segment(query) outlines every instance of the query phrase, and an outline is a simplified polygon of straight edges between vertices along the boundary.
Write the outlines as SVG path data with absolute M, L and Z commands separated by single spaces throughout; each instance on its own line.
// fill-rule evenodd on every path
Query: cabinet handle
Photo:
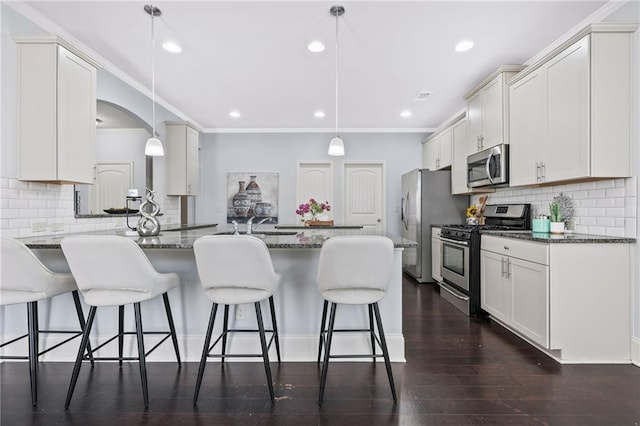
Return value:
M 477 150 L 480 151 L 481 149 L 480 136 L 477 136 Z
M 510 259 L 507 258 L 507 278 L 511 277 L 511 264 Z
M 506 246 L 502 247 L 506 250 L 509 250 L 509 246 L 504 245 Z
M 542 181 L 546 181 L 546 164 L 543 162 L 541 162 L 542 174 Z
M 541 176 L 540 170 L 541 168 L 540 162 L 536 162 L 536 181 L 539 182 L 540 182 Z
M 482 135 L 480 135 L 480 149 L 483 149 L 484 147 L 484 136 Z
M 505 276 L 505 258 L 501 257 L 501 276 Z

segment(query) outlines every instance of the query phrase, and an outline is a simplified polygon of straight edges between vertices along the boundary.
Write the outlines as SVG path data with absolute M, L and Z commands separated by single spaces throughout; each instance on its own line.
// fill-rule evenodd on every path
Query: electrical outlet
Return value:
M 245 320 L 246 318 L 246 305 L 244 304 L 240 304 L 235 306 L 235 319 L 238 320 Z
M 46 231 L 47 227 L 47 223 L 45 222 L 40 222 L 36 223 L 32 223 L 32 232 L 42 232 Z
M 57 232 L 64 231 L 64 223 L 59 222 L 57 223 L 53 223 L 51 227 L 51 229 L 53 232 Z

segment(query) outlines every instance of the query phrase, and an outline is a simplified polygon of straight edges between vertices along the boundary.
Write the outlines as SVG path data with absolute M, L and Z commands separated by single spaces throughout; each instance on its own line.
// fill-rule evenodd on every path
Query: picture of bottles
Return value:
M 227 224 L 234 220 L 239 223 L 246 223 L 248 219 L 252 217 L 259 218 L 271 218 L 271 223 L 278 223 L 278 173 L 237 173 L 231 172 L 227 174 Z

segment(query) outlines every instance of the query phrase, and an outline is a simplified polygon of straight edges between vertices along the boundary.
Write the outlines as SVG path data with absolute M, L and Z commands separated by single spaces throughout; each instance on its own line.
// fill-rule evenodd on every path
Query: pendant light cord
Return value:
M 155 99 L 155 59 L 154 61 L 155 53 L 155 38 L 154 23 L 155 19 L 154 12 L 154 7 L 151 3 L 151 26 L 152 44 L 151 59 L 152 81 L 152 138 L 156 138 L 155 125 L 155 108 L 156 104 Z
M 338 97 L 339 90 L 338 67 L 338 49 L 339 45 L 338 40 L 338 23 L 339 15 L 337 12 L 335 16 L 336 17 L 335 36 L 335 114 L 335 129 L 336 137 L 338 137 L 338 120 L 339 114 Z

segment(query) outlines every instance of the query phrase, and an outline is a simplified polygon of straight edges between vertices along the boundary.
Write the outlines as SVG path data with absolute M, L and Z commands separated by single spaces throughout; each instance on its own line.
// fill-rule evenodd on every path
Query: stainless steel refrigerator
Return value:
M 426 169 L 416 169 L 402 175 L 401 183 L 402 187 L 401 215 L 402 221 L 402 237 L 418 242 L 417 248 L 403 249 L 403 270 L 422 283 L 433 282 L 431 260 L 431 231 L 432 225 L 439 225 L 460 224 L 464 223 L 466 211 L 469 201 L 469 196 L 451 195 L 451 174 L 449 170 L 435 171 L 430 171 Z

